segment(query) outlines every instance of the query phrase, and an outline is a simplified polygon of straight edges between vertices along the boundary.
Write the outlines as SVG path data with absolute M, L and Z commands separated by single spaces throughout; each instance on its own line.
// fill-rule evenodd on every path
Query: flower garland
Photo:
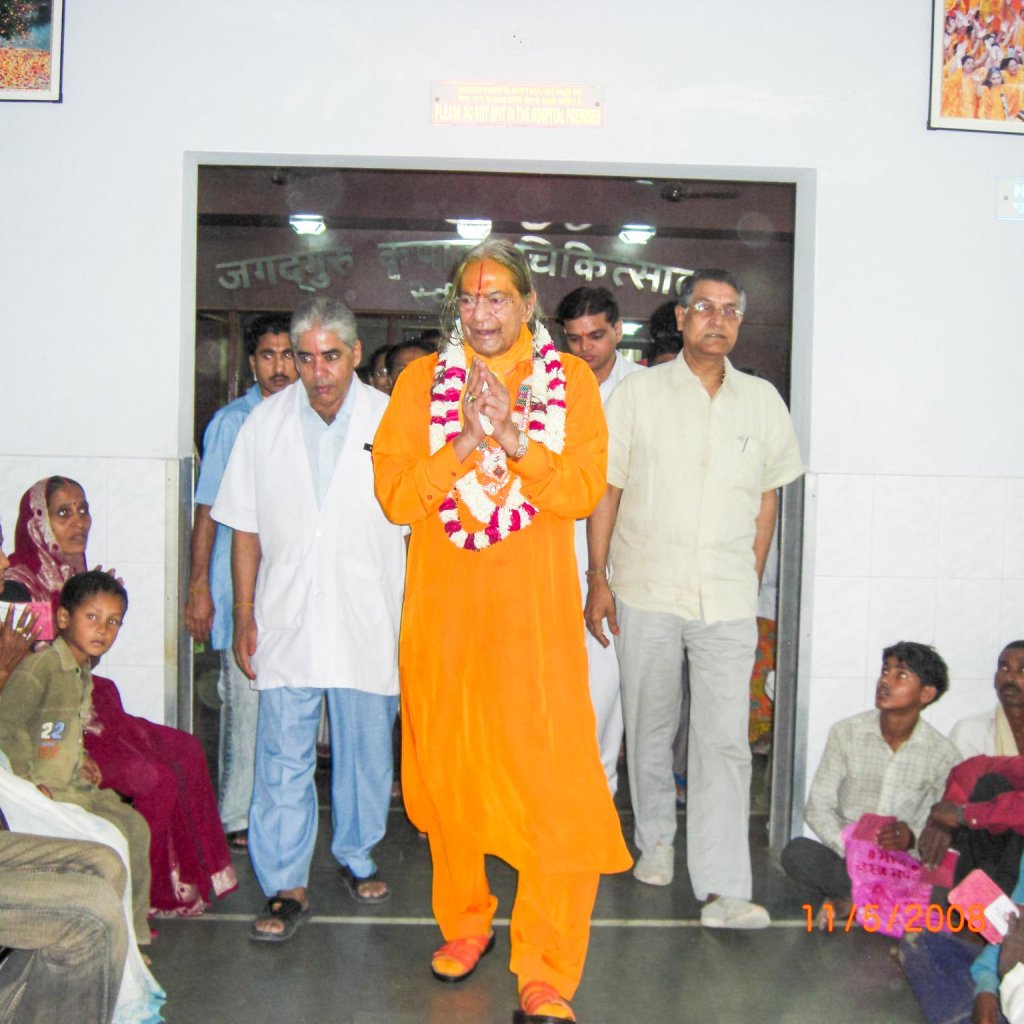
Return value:
M 448 539 L 462 550 L 480 551 L 529 526 L 538 510 L 523 497 L 519 476 L 513 474 L 503 498 L 495 498 L 498 487 L 492 483 L 489 491 L 480 481 L 478 467 L 474 466 L 458 480 L 439 507 L 439 514 Z M 546 329 L 539 322 L 533 340 L 533 367 L 531 375 L 520 389 L 520 398 L 512 415 L 515 426 L 554 453 L 561 453 L 565 444 L 566 382 L 562 363 Z M 460 434 L 459 405 L 467 376 L 465 347 L 453 337 L 439 356 L 436 374 L 431 394 L 429 438 L 431 455 Z M 485 442 L 481 446 L 488 476 L 497 481 L 507 481 L 507 453 Z M 459 511 L 460 500 L 477 521 L 486 524 L 484 529 L 470 532 L 463 526 Z

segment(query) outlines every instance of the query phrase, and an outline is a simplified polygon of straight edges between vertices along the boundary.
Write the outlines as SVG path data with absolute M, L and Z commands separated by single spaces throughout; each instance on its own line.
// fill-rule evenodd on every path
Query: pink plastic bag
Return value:
M 922 879 L 923 864 L 909 853 L 883 849 L 871 839 L 863 836 L 876 834 L 879 826 L 889 820 L 866 814 L 858 823 L 849 825 L 841 832 L 845 847 L 847 869 L 852 885 L 852 900 L 856 908 L 857 920 L 865 930 L 899 938 L 904 934 L 908 914 L 917 920 L 930 901 L 932 885 Z M 875 819 L 868 823 L 863 822 L 868 817 Z

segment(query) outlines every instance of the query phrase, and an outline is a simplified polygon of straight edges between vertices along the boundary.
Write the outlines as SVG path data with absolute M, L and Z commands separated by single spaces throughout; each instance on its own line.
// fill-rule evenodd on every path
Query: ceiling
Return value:
M 451 222 L 459 218 L 490 218 L 495 234 L 513 234 L 532 230 L 524 225 L 550 224 L 549 231 L 565 234 L 564 224 L 590 226 L 569 232 L 579 237 L 616 237 L 624 224 L 639 223 L 655 225 L 659 237 L 702 240 L 793 241 L 794 189 L 791 184 L 658 178 L 644 179 L 597 176 L 295 167 L 205 166 L 200 168 L 199 217 L 200 226 L 283 227 L 292 213 L 322 213 L 329 228 L 392 231 L 452 232 Z

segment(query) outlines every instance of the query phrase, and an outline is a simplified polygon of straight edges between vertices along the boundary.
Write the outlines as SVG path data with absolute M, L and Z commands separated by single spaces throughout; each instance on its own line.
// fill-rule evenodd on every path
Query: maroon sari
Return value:
M 126 714 L 114 682 L 93 674 L 93 719 L 86 730 L 85 747 L 103 773 L 101 785 L 128 797 L 150 825 L 151 905 L 155 911 L 191 917 L 202 912 L 214 896 L 223 896 L 238 886 L 221 823 L 205 756 L 198 740 L 189 733 Z
M 151 830 L 150 859 L 152 872 L 151 907 L 157 911 L 189 916 L 202 913 L 212 896 L 223 896 L 237 886 L 204 753 L 193 735 L 126 714 L 114 682 L 94 675 L 93 717 L 86 726 L 85 747 L 102 772 L 102 788 L 110 788 L 128 798 L 147 821 Z M 50 601 L 55 615 L 64 581 L 86 568 L 85 556 L 68 559 L 61 551 L 51 529 L 46 499 L 47 478 L 37 483 L 22 496 L 15 533 L 15 548 L 3 581 L 12 580 L 26 588 L 34 601 Z

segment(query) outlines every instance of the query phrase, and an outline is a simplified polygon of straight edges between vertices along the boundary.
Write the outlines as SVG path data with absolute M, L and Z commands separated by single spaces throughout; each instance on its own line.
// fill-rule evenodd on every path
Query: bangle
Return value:
M 584 572 L 586 577 L 591 577 L 598 576 L 607 579 L 607 568 L 602 569 L 588 569 Z
M 199 582 L 201 583 L 190 584 L 188 588 L 190 592 L 195 591 L 209 591 L 209 585 L 204 582 Z
M 515 461 L 520 460 L 526 453 L 529 442 L 528 434 L 524 431 L 520 430 L 517 436 L 517 449 L 508 457 Z
M 235 602 L 232 608 L 250 607 L 254 607 L 254 602 Z

